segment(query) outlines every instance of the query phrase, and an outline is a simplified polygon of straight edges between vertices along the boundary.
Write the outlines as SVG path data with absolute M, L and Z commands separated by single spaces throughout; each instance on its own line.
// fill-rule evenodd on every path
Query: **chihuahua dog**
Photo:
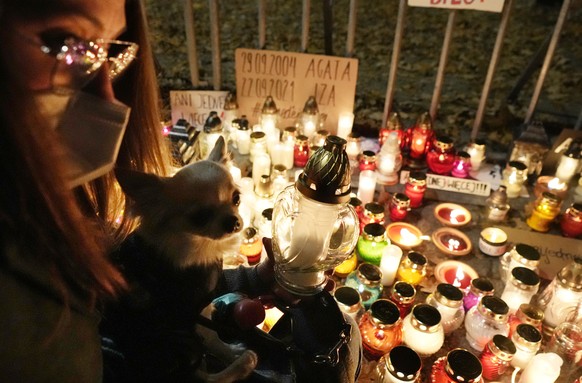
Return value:
M 130 285 L 130 293 L 105 311 L 102 329 L 104 336 L 113 342 L 122 356 L 122 373 L 111 372 L 112 381 L 175 381 L 233 382 L 248 377 L 258 363 L 255 352 L 226 344 L 208 330 L 201 332 L 197 322 L 201 312 L 207 314 L 222 272 L 222 257 L 225 252 L 235 250 L 239 242 L 237 235 L 243 224 L 238 212 L 240 194 L 225 164 L 226 154 L 224 139 L 220 138 L 208 158 L 185 166 L 172 177 L 159 177 L 151 174 L 119 169 L 116 174 L 121 187 L 133 203 L 133 212 L 141 218 L 137 229 L 122 245 L 115 257 Z M 205 367 L 207 353 L 222 361 L 227 367 L 217 373 L 207 373 Z

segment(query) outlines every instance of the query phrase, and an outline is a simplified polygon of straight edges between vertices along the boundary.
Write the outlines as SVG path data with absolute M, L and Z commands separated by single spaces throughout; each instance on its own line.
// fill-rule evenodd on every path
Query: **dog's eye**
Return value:
M 236 191 L 233 194 L 232 198 L 232 202 L 234 206 L 239 206 L 241 201 L 240 192 Z

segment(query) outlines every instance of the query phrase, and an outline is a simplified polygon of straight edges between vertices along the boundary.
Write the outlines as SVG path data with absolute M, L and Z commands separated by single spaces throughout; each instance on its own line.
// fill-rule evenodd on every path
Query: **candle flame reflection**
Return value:
M 465 277 L 465 275 L 461 267 L 458 267 L 456 273 L 455 278 L 452 284 L 453 286 L 457 287 L 461 287 L 461 282 Z

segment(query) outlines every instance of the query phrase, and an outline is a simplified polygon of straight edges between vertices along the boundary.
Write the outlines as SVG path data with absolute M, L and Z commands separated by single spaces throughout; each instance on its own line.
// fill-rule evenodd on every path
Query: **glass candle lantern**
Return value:
M 346 152 L 350 161 L 357 162 L 357 159 L 361 152 L 361 138 L 358 134 L 354 133 L 350 133 L 347 138 L 347 141 Z
M 462 306 L 463 300 L 463 294 L 459 288 L 450 284 L 444 283 L 439 283 L 434 293 L 430 294 L 426 299 L 426 303 L 436 308 L 441 315 L 441 321 L 445 335 L 457 330 L 463 322 L 464 316 L 464 311 Z
M 398 112 L 392 112 L 388 117 L 387 121 L 386 126 L 382 127 L 379 132 L 379 144 L 381 148 L 388 139 L 390 135 L 394 135 L 396 137 L 399 148 L 404 148 L 405 143 L 404 138 L 404 126 Z
M 582 301 L 582 257 L 576 256 L 574 261 L 570 262 L 563 267 L 549 285 L 543 291 L 537 301 L 538 306 L 544 311 L 543 329 L 547 336 L 551 335 L 554 328 L 558 325 L 566 320 L 569 313 L 575 309 L 577 304 Z
M 430 170 L 436 174 L 447 175 L 451 173 L 454 165 L 456 156 L 455 153 L 453 139 L 448 136 L 438 136 L 433 140 L 433 144 L 426 157 L 427 164 Z
M 372 303 L 369 310 L 364 313 L 359 323 L 359 328 L 362 339 L 363 352 L 366 358 L 370 360 L 377 360 L 391 349 L 401 343 L 402 339 L 402 323 L 397 306 L 391 301 L 384 299 L 379 299 Z
M 242 234 L 242 242 L 240 246 L 240 253 L 247 258 L 249 265 L 253 265 L 257 264 L 260 260 L 263 246 L 261 239 L 257 231 L 254 227 L 247 227 Z
M 394 222 L 401 221 L 405 218 L 408 213 L 410 209 L 410 199 L 406 194 L 402 193 L 394 193 L 390 199 L 389 210 L 389 215 L 390 219 Z
M 562 235 L 566 237 L 572 237 L 574 238 L 582 235 L 582 203 L 573 203 L 565 212 L 561 217 L 560 222 L 560 226 Z
M 259 154 L 268 154 L 267 143 L 267 137 L 265 133 L 261 131 L 257 131 L 250 134 L 251 141 L 250 146 L 250 162 L 254 162 L 255 157 Z
M 465 317 L 466 338 L 472 348 L 478 351 L 482 351 L 488 342 L 492 339 L 495 334 L 499 334 L 507 336 L 509 331 L 508 316 L 509 309 L 506 303 L 501 299 L 495 296 L 484 296 L 478 304 L 469 310 Z
M 375 193 L 377 180 L 377 176 L 375 171 L 371 170 L 366 170 L 361 172 L 360 171 L 358 185 L 357 196 L 362 202 L 362 203 L 366 204 L 374 200 Z
M 382 272 L 382 284 L 385 286 L 391 286 L 394 282 L 396 275 L 403 253 L 401 248 L 393 244 L 389 244 L 383 249 L 380 262 L 380 268 Z
M 362 303 L 361 297 L 357 290 L 352 287 L 346 286 L 341 286 L 336 288 L 333 294 L 336 301 L 340 310 L 351 317 L 358 324 L 360 320 L 365 311 L 364 307 Z
M 285 127 L 282 133 L 281 140 L 281 142 L 286 143 L 291 143 L 294 147 L 296 137 L 298 136 L 297 128 L 293 126 L 288 126 L 290 127 Z
M 506 188 L 507 198 L 515 198 L 520 196 L 522 187 L 527 179 L 527 166 L 523 162 L 515 161 L 509 161 L 506 166 L 502 173 L 502 183 Z
M 465 150 L 470 156 L 471 170 L 476 171 L 480 169 L 481 165 L 485 159 L 486 151 L 485 141 L 478 139 L 466 145 Z
M 398 181 L 398 173 L 402 166 L 402 156 L 397 134 L 393 132 L 393 133 L 389 135 L 383 144 L 379 153 L 376 157 L 376 168 L 378 175 L 378 182 L 387 185 L 395 185 Z
M 451 173 L 453 177 L 461 178 L 465 178 L 469 176 L 469 172 L 470 172 L 472 168 L 470 155 L 464 151 L 459 151 L 456 156 Z
M 422 357 L 427 357 L 432 355 L 439 351 L 444 343 L 444 333 L 441 321 L 441 316 L 438 310 L 434 307 L 425 303 L 421 303 L 414 306 L 411 312 L 404 318 L 402 327 L 403 337 L 403 343 L 418 353 Z
M 280 284 L 291 292 L 306 295 L 317 294 L 325 284 L 327 279 L 324 272 L 337 266 L 351 255 L 356 245 L 359 235 L 358 219 L 355 210 L 349 204 L 351 190 L 349 162 L 345 150 L 346 140 L 336 136 L 329 136 L 325 144 L 308 161 L 303 171 L 295 183 L 282 191 L 278 196 L 273 209 L 273 245 L 275 277 Z
M 376 223 L 372 223 L 366 225 L 357 242 L 357 252 L 361 260 L 379 266 L 382 256 L 384 248 L 389 244 L 388 240 L 386 236 L 386 231 L 383 225 Z
M 356 197 L 351 197 L 349 202 L 350 204 L 355 210 L 357 214 L 360 221 L 361 222 L 364 210 L 364 208 L 361 200 L 360 200 Z M 363 230 L 363 226 L 361 226 L 362 231 Z
M 564 183 L 568 184 L 575 175 L 580 171 L 579 168 L 581 160 L 581 150 L 576 142 L 572 142 L 569 147 L 561 156 L 558 163 L 555 175 L 557 177 Z
M 271 160 L 270 156 L 266 153 L 261 152 L 256 154 L 252 164 L 252 177 L 254 185 L 255 192 L 261 182 L 261 177 L 266 176 L 270 179 L 271 167 Z
M 502 267 L 505 272 L 500 273 L 503 280 L 507 280 L 511 275 L 511 270 L 515 267 L 519 266 L 528 268 L 532 270 L 537 271 L 538 266 L 541 256 L 538 250 L 532 246 L 522 243 L 518 243 L 508 252 L 503 255 L 501 261 Z
M 485 218 L 490 221 L 495 222 L 500 222 L 504 221 L 510 209 L 510 205 L 507 201 L 508 198 L 505 185 L 500 185 L 498 189 L 492 192 L 490 196 L 486 199 L 485 204 L 486 205 L 485 212 Z
M 484 296 L 490 296 L 494 295 L 494 287 L 492 283 L 489 279 L 482 277 L 471 279 L 469 288 L 463 300 L 465 312 L 468 312 L 471 308 L 475 307 Z
M 235 93 L 230 92 L 226 95 L 224 103 L 223 112 L 221 118 L 223 122 L 223 129 L 228 138 L 228 141 L 236 142 L 236 138 L 232 136 L 236 134 L 235 129 L 233 125 L 233 121 L 238 118 L 239 111 L 236 97 Z
M 362 154 L 359 159 L 359 169 L 360 171 L 371 170 L 376 170 L 376 154 L 372 151 L 368 150 L 364 150 Z
M 272 178 L 273 194 L 275 197 L 290 184 L 289 178 L 287 172 L 287 168 L 281 164 L 277 164 L 272 167 Z
M 488 342 L 479 357 L 481 363 L 483 368 L 483 376 L 486 380 L 495 381 L 499 379 L 507 370 L 516 352 L 516 347 L 512 340 L 508 337 L 497 334 Z
M 385 220 L 384 206 L 376 202 L 369 202 L 364 205 L 363 214 L 360 220 L 360 227 L 362 231 L 365 226 L 370 223 L 378 223 L 384 226 Z
M 532 304 L 527 304 L 525 303 L 520 305 L 519 309 L 514 313 L 510 314 L 508 322 L 510 326 L 510 329 L 508 335 L 511 338 L 516 329 L 518 325 L 523 324 L 528 324 L 533 326 L 541 332 L 542 330 L 542 322 L 544 315 L 543 311 L 538 307 Z
M 363 306 L 367 309 L 371 306 L 372 303 L 379 299 L 383 289 L 381 282 L 381 277 L 382 275 L 379 267 L 368 263 L 361 263 L 356 270 L 355 270 L 346 277 L 345 286 L 351 287 L 357 290 L 361 297 Z
M 238 152 L 242 155 L 247 155 L 250 153 L 251 139 L 251 132 L 248 121 L 244 115 L 239 119 L 235 120 L 235 126 L 238 126 L 238 129 L 236 133 L 237 146 Z
M 311 147 L 315 147 L 316 149 L 324 145 L 325 141 L 330 134 L 328 130 L 323 129 L 319 129 L 310 139 L 310 143 Z
M 398 306 L 400 313 L 401 318 L 406 317 L 410 312 L 415 302 L 416 294 L 416 290 L 413 285 L 403 281 L 397 281 L 392 287 L 389 298 L 391 300 Z
M 540 280 L 536 272 L 524 267 L 516 267 L 512 269 L 510 277 L 506 283 L 501 299 L 508 305 L 510 314 L 518 310 L 521 304 L 526 303 L 530 303 L 531 299 L 538 291 Z
M 426 173 L 417 171 L 415 172 L 410 172 L 408 180 L 406 184 L 404 193 L 409 197 L 410 201 L 410 208 L 417 208 L 422 206 L 423 199 L 427 188 L 427 178 Z
M 274 100 L 272 96 L 267 96 L 263 104 L 259 118 L 259 123 L 261 127 L 263 132 L 267 133 L 273 132 L 278 129 L 279 115 L 279 111 Z
M 337 135 L 347 140 L 352 131 L 354 119 L 354 113 L 350 112 L 341 112 L 338 118 L 338 122 Z
M 296 137 L 294 149 L 294 166 L 304 168 L 309 158 L 309 150 L 308 137 L 304 135 L 300 135 Z
M 533 326 L 526 324 L 519 324 L 517 327 L 511 338 L 516 348 L 516 353 L 511 361 L 511 365 L 516 368 L 524 369 L 533 357 L 540 349 L 542 337 L 540 332 Z
M 433 123 L 429 113 L 425 112 L 418 118 L 416 123 L 412 128 L 407 131 L 407 142 L 409 145 L 409 155 L 412 160 L 424 160 L 429 149 L 434 136 Z
M 431 383 L 479 383 L 483 382 L 482 377 L 482 366 L 480 360 L 470 352 L 464 349 L 458 348 L 452 350 L 445 356 L 438 358 L 434 363 L 431 370 Z
M 535 202 L 530 216 L 526 220 L 527 225 L 535 231 L 546 232 L 550 230 L 550 225 L 559 214 L 560 213 L 561 201 L 555 194 L 548 192 L 544 192 Z
M 415 383 L 419 381 L 421 372 L 422 363 L 420 357 L 415 351 L 405 345 L 400 345 L 393 348 L 379 360 L 375 370 L 374 382 L 383 383 Z
M 313 137 L 319 128 L 320 124 L 320 116 L 318 106 L 316 100 L 314 96 L 309 96 L 309 97 L 305 104 L 302 112 L 297 123 L 299 132 L 303 135 L 309 138 Z
M 223 135 L 223 124 L 216 111 L 211 111 L 205 122 L 199 139 L 200 141 L 200 158 L 205 159 L 215 145 L 219 137 Z
M 427 271 L 427 260 L 425 256 L 419 252 L 411 251 L 404 258 L 399 267 L 397 274 L 397 279 L 411 284 L 411 285 L 415 286 L 421 283 L 424 279 L 426 275 Z
M 564 322 L 556 327 L 550 339 L 543 349 L 547 353 L 554 353 L 562 359 L 563 363 L 560 374 L 561 381 L 567 381 L 564 379 L 574 372 L 579 374 L 580 358 L 582 351 L 582 328 L 580 325 L 568 322 Z M 570 379 L 574 379 L 574 377 L 570 377 Z

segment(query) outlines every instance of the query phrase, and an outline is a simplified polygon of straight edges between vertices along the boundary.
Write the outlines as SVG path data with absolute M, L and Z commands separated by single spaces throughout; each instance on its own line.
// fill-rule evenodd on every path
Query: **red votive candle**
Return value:
M 390 211 L 389 216 L 392 221 L 399 221 L 403 220 L 406 216 L 410 207 L 410 199 L 406 194 L 402 193 L 394 193 L 391 199 L 390 204 Z
M 411 172 L 409 175 L 408 181 L 405 187 L 405 194 L 409 197 L 410 201 L 410 208 L 417 208 L 421 206 L 423 201 L 424 195 L 427 188 L 427 177 L 425 173 L 421 172 Z

